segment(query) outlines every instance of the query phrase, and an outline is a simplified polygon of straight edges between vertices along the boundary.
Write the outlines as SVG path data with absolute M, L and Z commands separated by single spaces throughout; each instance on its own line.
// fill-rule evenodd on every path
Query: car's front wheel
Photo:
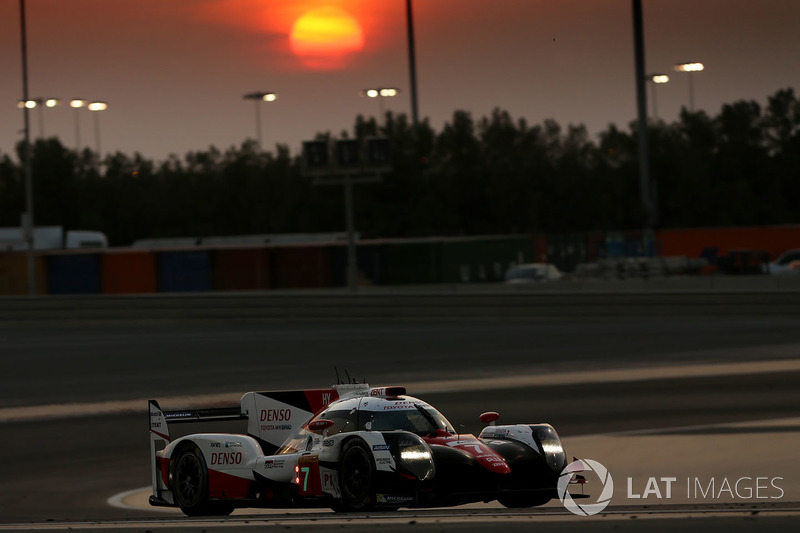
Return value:
M 370 509 L 374 506 L 375 500 L 374 482 L 375 472 L 373 459 L 370 451 L 361 440 L 354 439 L 347 442 L 344 446 L 340 457 L 339 480 L 342 498 L 340 504 L 333 508 L 337 511 L 361 511 Z
M 229 515 L 233 510 L 233 506 L 223 502 L 213 502 L 208 500 L 208 469 L 204 458 L 200 450 L 195 445 L 182 447 L 172 460 L 171 481 L 171 486 L 175 502 L 187 516 Z

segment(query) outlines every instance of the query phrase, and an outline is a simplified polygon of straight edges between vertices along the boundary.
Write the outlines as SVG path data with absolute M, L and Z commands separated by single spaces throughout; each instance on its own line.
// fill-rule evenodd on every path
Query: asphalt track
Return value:
M 800 417 L 800 370 L 793 370 L 679 377 L 667 370 L 697 364 L 721 364 L 800 360 L 800 319 L 748 316 L 693 318 L 667 317 L 567 319 L 401 321 L 296 321 L 292 322 L 194 321 L 134 323 L 0 324 L 0 406 L 5 409 L 73 403 L 93 405 L 97 402 L 209 394 L 235 395 L 243 391 L 326 386 L 335 381 L 333 366 L 376 384 L 407 383 L 413 395 L 413 383 L 442 379 L 486 380 L 515 376 L 664 368 L 664 376 L 645 379 L 488 388 L 472 392 L 430 392 L 423 395 L 466 432 L 479 432 L 478 413 L 498 409 L 506 422 L 550 421 L 564 438 L 659 428 L 652 438 L 665 441 L 670 434 L 662 429 L 696 426 L 685 449 L 661 451 L 652 457 L 636 456 L 639 466 L 662 465 L 677 457 L 695 455 L 699 464 L 732 435 L 745 439 L 741 452 L 756 475 L 776 476 L 774 458 L 784 461 L 788 470 L 798 456 L 782 449 L 785 457 L 752 456 L 760 434 L 779 435 L 800 447 L 797 425 L 713 427 L 717 424 L 794 418 Z M 159 531 L 176 527 L 174 513 L 114 508 L 106 503 L 113 495 L 147 485 L 149 479 L 145 405 L 137 412 L 67 418 L 42 416 L 30 421 L 0 422 L 0 529 L 24 529 L 50 524 L 52 528 Z M 470 522 L 452 522 L 425 511 L 401 515 L 380 526 L 385 531 L 429 530 L 425 522 L 441 531 L 485 529 L 488 519 L 511 531 L 528 529 L 546 519 L 549 531 L 591 526 L 598 529 L 675 528 L 675 518 L 663 514 L 646 519 L 648 508 L 641 505 L 601 519 L 541 515 L 547 510 L 500 514 Z M 797 528 L 800 494 L 791 486 L 777 506 L 749 500 L 744 514 L 733 515 L 731 506 L 692 513 L 679 527 L 704 529 Z M 276 524 L 315 531 L 341 529 L 341 518 L 311 519 L 311 525 L 281 513 L 271 519 L 236 517 L 225 524 L 226 530 Z M 347 517 L 346 528 L 374 529 L 365 517 Z M 182 522 L 190 531 L 215 525 Z M 700 450 L 691 446 L 698 433 L 705 437 Z M 454 511 L 435 511 L 451 517 Z

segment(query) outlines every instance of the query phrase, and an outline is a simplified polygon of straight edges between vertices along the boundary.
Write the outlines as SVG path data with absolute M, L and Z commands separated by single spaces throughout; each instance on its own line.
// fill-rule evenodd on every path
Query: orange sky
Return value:
M 256 91 L 275 91 L 279 99 L 260 107 L 265 148 L 284 143 L 297 152 L 302 141 L 327 130 L 335 134 L 352 129 L 356 115 L 377 116 L 380 109 L 409 114 L 410 104 L 404 0 L 28 0 L 29 75 L 31 96 L 79 97 L 109 101 L 109 108 L 98 117 L 104 151 L 138 152 L 157 160 L 215 146 L 224 150 L 255 136 L 254 106 L 241 96 Z M 585 124 L 593 135 L 613 124 L 626 130 L 636 113 L 630 0 L 414 0 L 420 116 L 439 130 L 457 109 L 471 112 L 477 120 L 499 107 L 533 125 L 552 118 L 562 125 Z M 800 53 L 800 0 L 644 0 L 646 69 L 671 72 L 673 63 L 699 59 L 707 69 L 693 78 L 697 107 L 715 115 L 723 104 L 749 98 L 764 104 L 767 96 L 789 86 L 800 92 L 800 71 L 795 67 Z M 292 52 L 289 39 L 292 25 L 303 13 L 327 5 L 352 13 L 363 29 L 364 47 L 321 69 L 311 68 Z M 0 1 L 0 155 L 13 154 L 22 126 L 22 114 L 14 104 L 22 96 L 18 1 Z M 76 124 L 81 132 L 81 147 L 94 146 L 93 118 L 64 106 L 32 114 L 32 135 L 58 136 L 69 148 L 77 145 Z M 656 89 L 659 117 L 674 121 L 688 99 L 687 75 L 673 74 L 671 82 Z M 398 87 L 399 95 L 381 102 L 359 96 L 360 90 L 371 87 Z
M 270 57 L 270 62 L 285 70 L 294 70 L 308 67 L 318 70 L 328 70 L 345 67 L 358 61 L 354 54 L 331 54 L 328 62 L 318 57 L 316 61 L 304 62 L 292 51 L 290 37 L 294 24 L 303 16 L 313 11 L 323 9 L 336 9 L 350 14 L 358 23 L 363 31 L 364 45 L 361 51 L 368 55 L 380 54 L 393 40 L 402 35 L 395 24 L 389 24 L 397 9 L 387 9 L 390 3 L 362 0 L 294 0 L 290 2 L 279 0 L 209 0 L 201 5 L 195 15 L 201 21 L 217 25 L 226 25 L 241 31 L 264 38 L 260 46 L 256 46 L 252 51 Z

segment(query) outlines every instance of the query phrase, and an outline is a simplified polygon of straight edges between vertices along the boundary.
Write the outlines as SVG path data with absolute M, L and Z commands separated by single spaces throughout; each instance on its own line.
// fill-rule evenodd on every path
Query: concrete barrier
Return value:
M 237 320 L 288 319 L 415 319 L 547 317 L 668 316 L 769 316 L 800 315 L 800 290 L 590 290 L 518 289 L 505 286 L 467 290 L 462 285 L 418 290 L 410 289 L 402 290 L 368 289 L 353 293 L 342 290 L 286 291 L 129 295 L 105 295 L 8 297 L 0 298 L 0 321 L 8 321 L 140 320 L 233 319 Z

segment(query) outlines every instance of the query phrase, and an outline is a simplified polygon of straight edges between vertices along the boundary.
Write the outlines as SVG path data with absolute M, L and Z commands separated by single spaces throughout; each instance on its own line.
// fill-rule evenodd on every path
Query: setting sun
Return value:
M 346 11 L 336 7 L 324 7 L 308 11 L 294 22 L 290 35 L 291 50 L 307 67 L 322 70 L 327 70 L 339 68 L 345 64 L 350 54 L 362 49 L 364 45 L 364 33 L 358 21 Z

